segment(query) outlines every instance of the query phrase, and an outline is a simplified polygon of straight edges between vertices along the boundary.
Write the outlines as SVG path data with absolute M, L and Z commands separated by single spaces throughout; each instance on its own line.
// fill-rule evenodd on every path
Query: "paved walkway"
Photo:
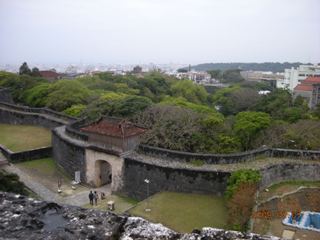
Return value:
M 103 191 L 106 195 L 110 195 L 111 194 L 111 190 L 110 185 L 106 185 L 99 188 L 95 188 L 89 189 L 88 187 L 88 191 L 83 191 L 67 197 L 63 197 L 58 194 L 60 193 L 56 193 L 52 191 L 40 183 L 33 180 L 31 176 L 22 171 L 18 168 L 11 164 L 9 165 L 4 166 L 1 168 L 8 172 L 17 174 L 22 182 L 30 189 L 34 192 L 42 199 L 46 201 L 55 202 L 59 203 L 60 204 L 65 204 L 78 206 L 82 206 L 88 203 L 89 203 L 88 194 L 90 190 L 98 191 L 99 192 Z
M 0 152 L 0 166 L 7 164 L 8 162 L 4 155 L 3 155 L 1 151 Z

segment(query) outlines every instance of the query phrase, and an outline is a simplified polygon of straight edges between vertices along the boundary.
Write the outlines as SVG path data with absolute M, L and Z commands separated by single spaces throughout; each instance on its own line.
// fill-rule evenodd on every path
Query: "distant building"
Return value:
M 142 67 L 138 66 L 136 66 L 132 69 L 134 70 L 132 71 L 134 74 L 138 74 L 142 73 Z
M 41 77 L 42 77 L 48 80 L 49 81 L 54 81 L 62 78 L 62 75 L 53 70 L 47 70 L 43 71 L 39 71 Z
M 304 98 L 308 104 L 309 108 L 313 109 L 314 108 L 319 104 L 320 104 L 320 77 L 308 77 L 308 78 L 304 80 L 299 84 L 295 87 L 293 92 L 294 98 L 300 96 Z
M 179 79 L 188 79 L 194 81 L 196 83 L 201 84 L 210 83 L 211 81 L 211 75 L 206 72 L 201 72 L 192 71 L 188 72 L 180 72 L 176 74 L 176 77 Z
M 293 68 L 289 69 L 285 69 L 284 75 L 284 79 L 282 80 L 278 80 L 277 83 L 277 88 L 290 89 L 288 90 L 293 91 L 295 87 L 309 76 L 320 77 L 320 65 L 301 65 L 296 69 Z
M 273 89 L 277 87 L 277 82 L 279 81 L 283 81 L 284 77 L 285 76 L 281 73 L 278 73 L 274 74 L 273 72 L 257 71 L 240 71 L 241 75 L 244 79 L 248 81 L 252 81 L 263 82 L 269 85 Z

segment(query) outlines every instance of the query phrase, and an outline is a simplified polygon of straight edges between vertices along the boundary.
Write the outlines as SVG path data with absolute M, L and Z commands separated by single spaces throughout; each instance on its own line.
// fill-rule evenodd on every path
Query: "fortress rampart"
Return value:
M 61 166 L 73 177 L 76 171 L 80 171 L 81 182 L 95 186 L 101 177 L 97 162 L 104 161 L 110 165 L 110 177 L 112 181 L 112 190 L 140 199 L 147 198 L 147 187 L 143 180 L 150 179 L 150 194 L 162 191 L 199 192 L 223 194 L 226 188 L 227 180 L 232 172 L 240 168 L 251 168 L 258 169 L 262 176 L 260 187 L 264 188 L 274 183 L 289 180 L 320 180 L 320 151 L 313 151 L 269 148 L 263 148 L 235 154 L 204 154 L 183 152 L 142 145 L 133 151 L 120 152 L 112 147 L 90 142 L 86 133 L 80 131 L 80 127 L 85 124 L 84 120 L 79 121 L 59 113 L 43 108 L 29 108 L 1 102 L 0 107 L 0 122 L 15 124 L 27 124 L 38 125 L 52 129 L 52 155 L 55 161 Z M 193 165 L 193 160 L 199 160 L 204 164 L 200 166 Z M 260 159 L 259 164 L 254 163 Z

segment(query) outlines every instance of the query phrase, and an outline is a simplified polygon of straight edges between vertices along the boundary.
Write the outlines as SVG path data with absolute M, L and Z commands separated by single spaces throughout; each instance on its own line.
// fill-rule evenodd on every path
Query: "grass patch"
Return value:
M 19 167 L 28 168 L 26 169 L 33 170 L 39 172 L 44 175 L 53 175 L 57 173 L 58 169 L 56 164 L 52 158 L 42 158 L 44 159 L 39 159 L 35 160 L 27 161 L 16 164 Z
M 198 159 L 192 159 L 190 162 L 191 165 L 196 166 L 202 166 L 206 163 L 202 160 Z
M 212 195 L 198 194 L 191 194 L 168 192 L 162 192 L 155 195 L 148 199 L 141 202 L 135 207 L 128 211 L 130 214 L 143 217 L 153 222 L 159 222 L 179 232 L 190 232 L 194 229 L 200 229 L 205 226 L 210 227 L 225 228 L 227 221 L 227 211 L 223 197 L 220 197 Z M 150 212 L 145 211 L 146 208 L 151 208 Z
M 82 207 L 89 208 L 104 210 L 107 210 L 107 202 L 111 200 L 115 202 L 115 208 L 114 212 L 117 213 L 123 213 L 137 204 L 138 202 L 137 200 L 127 197 L 125 197 L 117 195 L 109 195 L 111 196 L 106 196 L 106 199 L 102 200 L 98 200 L 98 204 L 96 207 L 95 205 L 93 206 L 88 203 Z
M 12 151 L 16 152 L 28 150 L 42 147 L 51 146 L 51 134 L 50 130 L 45 128 L 27 125 L 20 125 L 0 124 L 0 144 L 5 146 Z

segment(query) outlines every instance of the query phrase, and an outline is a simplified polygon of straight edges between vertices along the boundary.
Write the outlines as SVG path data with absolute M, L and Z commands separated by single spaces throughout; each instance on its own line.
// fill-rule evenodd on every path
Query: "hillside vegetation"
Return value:
M 212 93 L 208 93 L 203 86 L 197 85 L 189 80 L 179 80 L 156 71 L 139 76 L 132 74 L 124 76 L 115 76 L 109 73 L 101 73 L 90 76 L 83 76 L 72 80 L 62 79 L 51 83 L 42 78 L 25 74 L 18 75 L 6 72 L 0 72 L 0 86 L 9 87 L 16 102 L 34 107 L 48 107 L 75 117 L 87 117 L 92 120 L 104 115 L 122 117 L 143 125 L 150 129 L 142 141 L 146 144 L 178 150 L 196 152 L 229 153 L 247 150 L 265 145 L 277 147 L 286 147 L 304 149 L 320 149 L 320 108 L 310 111 L 302 98 L 294 100 L 289 92 L 284 90 L 275 90 L 268 95 L 264 96 L 259 95 L 257 91 L 269 89 L 267 85 L 259 83 L 249 83 L 242 80 L 233 82 L 228 88 L 216 89 Z

